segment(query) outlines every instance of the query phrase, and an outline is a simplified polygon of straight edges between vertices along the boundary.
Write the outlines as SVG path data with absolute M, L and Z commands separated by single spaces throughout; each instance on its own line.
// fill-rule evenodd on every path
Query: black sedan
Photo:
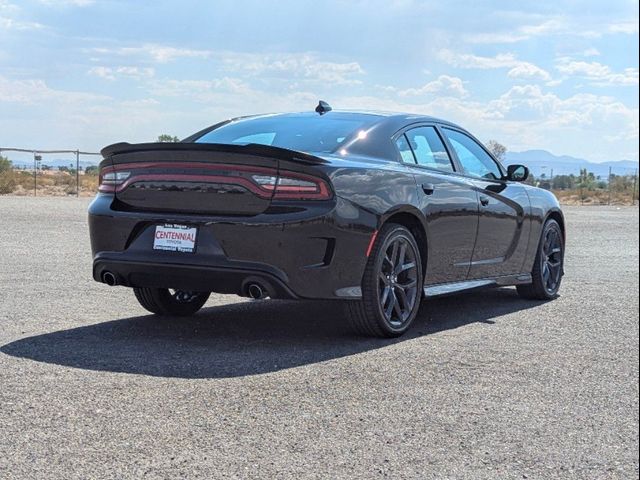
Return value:
M 344 301 L 357 332 L 389 338 L 404 333 L 417 315 L 421 299 L 481 287 L 515 285 L 522 298 L 549 299 L 556 297 L 563 274 L 565 223 L 558 201 L 550 192 L 523 184 L 529 174 L 526 166 L 503 167 L 472 134 L 450 122 L 420 115 L 333 111 L 322 101 L 314 112 L 250 116 L 225 121 L 197 133 L 179 143 L 115 144 L 102 150 L 99 192 L 88 210 L 95 281 L 132 288 L 142 307 L 158 315 L 190 315 L 201 309 L 211 292 L 232 293 L 253 298 L 332 299 Z

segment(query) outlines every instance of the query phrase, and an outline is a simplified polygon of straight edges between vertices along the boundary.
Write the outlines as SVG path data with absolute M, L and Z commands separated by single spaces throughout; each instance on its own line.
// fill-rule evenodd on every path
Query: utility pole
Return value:
M 634 179 L 634 183 L 632 193 L 632 206 L 635 206 L 635 201 L 637 184 L 638 180 L 638 169 L 635 170 Z
M 34 158 L 34 197 L 37 196 L 37 176 L 38 162 L 42 159 L 41 155 L 38 155 L 35 151 L 33 152 Z
M 79 150 L 76 150 L 76 196 L 79 197 L 79 190 L 80 186 L 79 181 Z
M 612 187 L 611 183 L 612 177 L 612 168 L 613 167 L 609 166 L 608 186 L 608 205 L 611 205 L 611 197 L 612 191 L 611 193 Z

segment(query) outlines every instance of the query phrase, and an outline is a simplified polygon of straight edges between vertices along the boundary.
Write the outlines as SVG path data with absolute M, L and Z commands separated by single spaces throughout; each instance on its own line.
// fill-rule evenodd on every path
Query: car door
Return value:
M 443 126 L 441 130 L 464 173 L 479 194 L 479 218 L 477 236 L 469 271 L 469 279 L 475 279 L 508 275 L 520 273 L 527 247 L 529 226 L 525 222 L 529 208 L 529 199 L 524 187 L 517 183 L 504 180 L 505 174 L 504 169 L 484 148 L 479 142 L 463 131 Z
M 442 139 L 435 127 L 431 125 L 419 125 L 401 132 L 395 139 L 401 159 L 413 173 L 418 188 L 419 207 L 426 218 L 428 254 L 425 284 L 430 285 L 449 282 L 464 281 L 467 277 L 477 231 L 478 199 L 472 184 L 465 178 L 455 174 L 455 167 Z

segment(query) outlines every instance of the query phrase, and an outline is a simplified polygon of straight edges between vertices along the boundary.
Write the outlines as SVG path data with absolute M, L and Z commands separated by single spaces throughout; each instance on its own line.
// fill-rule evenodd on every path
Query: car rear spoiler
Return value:
M 189 151 L 208 152 L 224 152 L 229 153 L 253 155 L 293 161 L 308 164 L 323 164 L 328 162 L 319 157 L 303 152 L 277 147 L 252 143 L 244 145 L 216 144 L 200 143 L 160 143 L 156 142 L 152 143 L 143 143 L 133 144 L 122 142 L 107 146 L 101 150 L 101 154 L 105 159 L 114 155 L 139 152 L 160 151 L 167 152 L 171 151 L 182 152 Z

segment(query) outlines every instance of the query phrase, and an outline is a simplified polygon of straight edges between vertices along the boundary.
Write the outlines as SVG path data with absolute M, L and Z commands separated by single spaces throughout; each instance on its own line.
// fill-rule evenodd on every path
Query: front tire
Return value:
M 419 248 L 412 233 L 402 225 L 394 224 L 386 224 L 379 230 L 365 269 L 362 285 L 362 300 L 349 302 L 349 310 L 351 322 L 357 333 L 368 336 L 373 336 L 385 338 L 398 337 L 406 332 L 417 315 L 420 305 L 423 284 L 422 267 Z
M 133 288 L 136 297 L 141 306 L 150 312 L 158 315 L 167 316 L 189 316 L 199 311 L 209 298 L 210 293 L 204 292 L 191 292 L 179 290 L 173 290 L 161 288 L 138 288 Z
M 549 300 L 555 298 L 559 290 L 563 274 L 564 260 L 564 237 L 560 226 L 556 220 L 548 219 L 543 228 L 543 232 L 540 240 L 532 273 L 532 283 L 524 285 L 517 285 L 518 294 L 523 298 L 537 300 Z

